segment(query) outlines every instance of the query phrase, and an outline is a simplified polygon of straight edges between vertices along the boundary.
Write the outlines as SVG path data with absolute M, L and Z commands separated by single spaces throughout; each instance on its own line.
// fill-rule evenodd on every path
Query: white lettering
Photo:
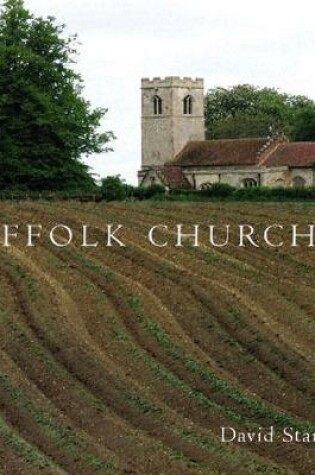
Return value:
M 37 225 L 28 224 L 27 227 L 27 237 L 28 235 L 27 247 L 34 247 L 35 245 L 33 242 L 33 238 L 36 237 L 40 237 L 41 235 L 40 231 L 42 230 L 42 225 L 39 224 Z M 34 232 L 34 229 L 37 229 L 38 232 Z
M 215 242 L 214 237 L 214 231 L 216 227 L 215 225 L 210 225 L 209 228 L 209 240 L 211 245 L 215 247 L 224 247 L 228 244 L 229 240 L 230 225 L 226 225 L 225 227 L 226 231 L 226 238 L 224 242 L 220 243 Z
M 194 239 L 194 243 L 193 245 L 194 247 L 198 247 L 198 237 L 199 225 L 193 225 L 194 231 L 195 232 L 186 234 L 182 232 L 183 228 L 183 226 L 182 224 L 178 224 L 176 227 L 177 231 L 177 242 L 176 247 L 183 247 L 183 238 L 192 238 Z
M 297 233 L 297 231 L 298 225 L 292 225 L 292 247 L 299 247 L 299 245 L 297 243 L 297 238 L 300 237 L 304 237 L 309 238 L 309 243 L 308 247 L 314 247 L 314 231 L 315 225 L 309 225 L 309 233 L 304 233 L 306 234 L 301 233 Z
M 235 439 L 237 434 L 235 430 L 231 427 L 221 427 L 221 441 L 224 442 L 231 442 Z
M 9 238 L 12 237 L 16 238 L 17 237 L 17 233 L 19 226 L 20 225 L 3 225 L 4 229 L 4 247 L 10 247 Z M 17 232 L 13 232 L 14 229 Z
M 107 247 L 113 247 L 112 241 L 113 241 L 118 244 L 119 244 L 120 247 L 126 247 L 124 243 L 118 239 L 115 235 L 122 227 L 123 229 L 123 225 L 118 225 L 114 230 L 112 229 L 114 225 L 110 224 L 111 225 L 107 225 Z
M 60 224 L 52 228 L 50 232 L 50 240 L 54 246 L 61 248 L 68 246 L 72 241 L 73 239 L 73 233 L 71 228 L 67 226 Z M 68 236 L 66 240 L 63 239 L 62 242 L 58 242 L 55 237 L 55 233 L 59 232 L 63 232 L 64 230 Z
M 150 242 L 153 246 L 163 248 L 161 247 L 165 247 L 169 244 L 168 243 L 167 241 L 163 243 L 158 243 L 154 238 L 153 233 L 158 229 L 167 231 L 168 230 L 168 226 L 164 225 L 155 225 L 157 226 L 153 226 L 150 230 L 148 236 Z
M 252 225 L 241 225 L 239 226 L 240 232 L 240 238 L 239 247 L 245 247 L 244 241 L 245 239 L 248 240 L 251 245 L 255 247 L 259 247 L 259 245 L 253 241 L 252 236 L 253 235 L 255 231 Z M 245 231 L 246 229 L 247 227 L 247 231 Z
M 283 241 L 277 244 L 271 242 L 269 238 L 269 232 L 273 229 L 277 228 L 283 230 L 283 226 L 281 225 L 271 225 L 267 227 L 264 232 L 264 239 L 267 244 L 271 247 L 282 247 L 284 243 Z
M 87 225 L 83 225 L 82 232 L 83 233 L 82 240 L 82 247 L 97 247 L 99 243 L 97 241 L 93 243 L 88 243 L 88 227 Z

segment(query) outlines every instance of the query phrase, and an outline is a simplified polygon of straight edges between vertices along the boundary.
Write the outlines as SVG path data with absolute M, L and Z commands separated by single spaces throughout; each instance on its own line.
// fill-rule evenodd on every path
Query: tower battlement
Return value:
M 167 88 L 171 87 L 188 88 L 193 88 L 204 89 L 204 81 L 202 78 L 198 78 L 184 77 L 182 78 L 178 76 L 167 76 L 165 77 L 153 77 L 152 79 L 148 78 L 143 78 L 141 81 L 141 85 L 142 89 L 147 88 Z

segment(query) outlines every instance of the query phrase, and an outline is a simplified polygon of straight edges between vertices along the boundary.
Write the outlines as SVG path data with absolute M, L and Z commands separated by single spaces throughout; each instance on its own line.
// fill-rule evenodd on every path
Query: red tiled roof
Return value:
M 267 139 L 261 138 L 253 139 L 230 139 L 216 140 L 194 141 L 188 142 L 184 149 L 169 163 L 183 167 L 188 166 L 220 166 L 243 165 L 257 165 L 259 161 L 259 154 L 263 146 L 267 144 Z
M 315 164 L 315 142 L 297 142 L 289 143 L 287 137 L 282 136 L 271 139 L 233 139 L 198 141 L 190 141 L 177 156 L 163 166 L 157 166 L 153 167 L 156 171 L 164 185 L 172 189 L 186 189 L 193 188 L 183 172 L 185 167 L 238 166 L 275 167 L 279 166 L 296 167 L 309 167 Z
M 315 164 L 315 142 L 294 142 L 281 145 L 270 155 L 264 164 L 266 167 L 281 166 L 298 167 L 309 166 Z
M 182 171 L 181 167 L 177 166 L 172 166 L 168 165 L 166 166 L 156 167 L 157 172 L 164 184 L 171 189 L 188 189 L 192 187 Z

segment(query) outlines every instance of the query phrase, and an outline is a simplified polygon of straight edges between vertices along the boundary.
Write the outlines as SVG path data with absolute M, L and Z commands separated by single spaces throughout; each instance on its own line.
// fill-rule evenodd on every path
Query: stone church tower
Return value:
M 203 108 L 204 90 L 203 79 L 197 79 L 173 77 L 167 77 L 164 79 L 160 78 L 146 79 L 142 79 L 142 169 L 152 166 L 160 166 L 177 155 L 190 140 L 204 140 L 205 136 L 204 123 L 204 112 Z

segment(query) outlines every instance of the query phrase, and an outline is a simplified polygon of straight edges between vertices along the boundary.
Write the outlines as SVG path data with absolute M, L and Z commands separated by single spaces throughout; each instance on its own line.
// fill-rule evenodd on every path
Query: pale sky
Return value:
M 59 24 L 66 23 L 68 33 L 77 33 L 81 44 L 77 67 L 85 83 L 84 97 L 90 101 L 94 107 L 101 106 L 109 109 L 103 124 L 103 130 L 112 130 L 118 138 L 111 144 L 115 151 L 84 159 L 100 176 L 119 174 L 130 183 L 136 183 L 136 174 L 141 165 L 140 96 L 140 77 L 188 76 L 205 78 L 205 90 L 218 86 L 230 86 L 242 83 L 273 87 L 288 93 L 306 95 L 315 100 L 315 4 L 310 0 L 301 0 L 297 2 L 278 0 L 251 1 L 247 0 L 83 0 L 70 1 L 60 0 L 25 0 L 26 7 L 34 14 L 43 16 L 54 15 Z

